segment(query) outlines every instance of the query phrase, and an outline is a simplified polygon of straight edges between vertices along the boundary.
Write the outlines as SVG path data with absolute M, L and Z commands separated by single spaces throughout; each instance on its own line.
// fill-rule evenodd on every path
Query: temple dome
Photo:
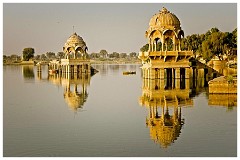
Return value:
M 152 28 L 172 28 L 179 29 L 180 27 L 180 22 L 176 15 L 172 13 L 165 8 L 163 6 L 163 8 L 159 13 L 154 15 L 150 20 L 149 25 Z
M 78 35 L 77 34 L 76 32 L 70 36 L 67 40 L 63 48 L 64 52 L 66 53 L 70 51 L 70 49 L 74 51 L 79 51 L 83 53 L 84 52 L 86 52 L 87 48 L 86 44 L 83 39 L 83 38 Z
M 64 93 L 64 98 L 70 108 L 71 108 L 75 111 L 77 111 L 77 109 L 83 108 L 82 107 L 86 101 L 87 97 L 88 97 L 88 93 L 84 92 L 86 93 L 82 93 L 66 92 L 68 93 Z

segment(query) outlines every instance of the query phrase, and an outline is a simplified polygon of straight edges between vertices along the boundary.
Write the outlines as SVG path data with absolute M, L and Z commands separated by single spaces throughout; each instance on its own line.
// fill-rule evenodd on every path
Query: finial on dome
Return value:
M 169 13 L 169 12 L 164 6 L 160 12 L 161 13 Z

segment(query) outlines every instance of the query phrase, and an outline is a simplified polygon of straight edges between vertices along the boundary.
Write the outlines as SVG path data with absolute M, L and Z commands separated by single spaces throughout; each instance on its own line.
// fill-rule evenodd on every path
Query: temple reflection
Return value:
M 142 95 L 139 99 L 139 103 L 141 106 L 145 106 L 149 109 L 149 114 L 146 118 L 146 124 L 150 130 L 150 137 L 155 143 L 159 143 L 161 147 L 166 148 L 177 139 L 180 135 L 182 127 L 184 123 L 184 119 L 182 119 L 181 107 L 186 106 L 193 106 L 193 101 L 190 97 L 189 82 L 187 82 L 187 86 L 184 78 L 183 80 L 180 79 L 170 80 L 166 78 L 158 79 L 145 79 L 144 77 L 142 87 Z M 181 89 L 181 86 L 184 86 L 183 89 Z
M 193 97 L 203 92 L 207 93 L 208 89 L 207 88 L 209 80 L 213 79 L 213 77 L 218 75 L 218 73 L 212 69 L 205 66 L 198 65 L 197 67 L 183 68 L 156 68 L 154 78 L 151 78 L 154 76 L 149 76 L 149 72 L 146 72 L 146 69 L 142 68 L 142 94 L 139 100 L 139 104 L 148 108 L 149 114 L 146 118 L 146 124 L 150 131 L 150 136 L 152 140 L 156 143 L 160 144 L 161 147 L 166 148 L 172 144 L 180 135 L 182 127 L 185 123 L 184 119 L 182 117 L 182 107 L 193 107 Z M 235 101 L 231 98 L 229 98 L 229 101 L 220 101 L 215 97 L 214 99 L 213 95 L 209 95 L 209 104 L 214 104 L 219 105 L 220 102 L 235 104 Z
M 87 88 L 90 84 L 91 74 L 82 74 L 72 73 L 68 74 L 57 74 L 49 75 L 49 81 L 53 83 L 53 84 L 60 85 L 63 87 L 64 87 L 64 93 L 63 95 L 66 102 L 71 109 L 75 112 L 76 112 L 82 108 L 87 99 L 88 95 Z
M 237 107 L 237 94 L 209 94 L 208 97 L 209 95 L 208 99 L 209 98 L 208 102 L 209 106 L 222 106 L 227 107 L 228 110 L 232 110 L 234 108 L 232 107 Z
M 63 96 L 65 101 L 69 107 L 70 108 L 75 112 L 77 112 L 81 110 L 86 102 L 88 97 L 88 93 L 87 89 L 90 85 L 90 83 L 91 77 L 95 74 L 87 73 L 72 73 L 52 74 L 47 74 L 47 77 L 43 77 L 42 74 L 42 72 L 38 72 L 38 80 L 44 81 L 46 80 L 57 86 L 60 86 L 64 88 L 64 91 Z

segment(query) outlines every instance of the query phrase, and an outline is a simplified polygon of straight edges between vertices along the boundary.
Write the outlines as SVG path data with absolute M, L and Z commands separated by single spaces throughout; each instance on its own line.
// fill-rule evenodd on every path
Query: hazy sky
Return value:
M 202 3 L 198 4 L 182 3 L 174 3 L 164 4 L 160 3 L 154 4 L 135 3 L 135 4 L 88 4 L 81 3 L 73 4 L 64 3 L 60 4 L 40 3 L 31 4 L 23 3 L 16 4 L 12 3 L 11 4 L 3 3 L 3 54 L 9 55 L 14 54 L 21 55 L 23 48 L 32 47 L 35 49 L 35 54 L 41 54 L 50 51 L 55 52 L 62 51 L 63 46 L 67 39 L 73 32 L 73 25 L 75 31 L 84 39 L 89 49 L 88 53 L 98 52 L 102 49 L 106 49 L 110 54 L 114 51 L 121 53 L 139 52 L 139 49 L 148 41 L 145 37 L 145 32 L 148 28 L 149 21 L 152 16 L 164 7 L 177 16 L 181 22 L 181 26 L 185 33 L 185 36 L 195 33 L 204 33 L 213 27 L 217 27 L 224 32 L 232 32 L 237 26 L 237 3 L 232 4 L 220 3 L 216 4 Z

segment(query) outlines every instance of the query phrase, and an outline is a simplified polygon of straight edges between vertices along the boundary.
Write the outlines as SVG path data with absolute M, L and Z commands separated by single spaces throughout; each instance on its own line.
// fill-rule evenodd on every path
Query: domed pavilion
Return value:
M 189 60 L 193 55 L 193 51 L 182 51 L 180 46 L 182 38 L 184 37 L 184 31 L 182 30 L 180 21 L 177 16 L 169 11 L 163 7 L 161 11 L 153 16 L 150 20 L 148 29 L 145 33 L 145 35 L 148 40 L 148 50 L 139 52 L 138 58 L 142 60 L 142 65 L 143 77 L 151 79 L 159 78 L 163 78 L 165 77 L 173 79 L 182 77 L 187 78 L 189 77 Z
M 77 54 L 80 54 L 80 56 L 86 56 L 87 51 L 88 49 L 85 42 L 84 41 L 80 36 L 76 34 L 76 32 L 70 36 L 67 40 L 63 48 L 64 54 L 65 52 L 65 57 L 66 59 L 70 59 L 70 57 L 74 58 L 72 59 L 77 59 Z M 70 55 L 74 55 L 72 56 Z
M 90 63 L 90 59 L 88 58 L 87 53 L 88 48 L 82 37 L 76 34 L 78 33 L 73 33 L 67 40 L 63 48 L 64 55 L 64 59 L 61 59 L 59 63 L 59 61 L 54 62 L 53 60 L 49 65 L 49 70 L 55 70 L 61 73 L 78 73 L 91 74 L 91 72 L 95 72 L 96 70 L 92 68 L 91 67 Z
M 183 36 L 184 38 L 184 33 L 180 26 L 180 22 L 176 15 L 170 12 L 165 8 L 163 6 L 163 8 L 159 13 L 154 15 L 150 20 L 149 24 L 149 28 L 146 32 L 146 36 L 149 40 L 149 42 L 150 48 L 149 46 L 150 51 L 157 51 L 157 49 L 156 47 L 159 40 L 162 44 L 162 48 L 160 48 L 160 51 L 167 51 L 168 47 L 167 48 L 167 43 L 171 38 L 173 45 L 172 51 L 173 50 L 174 51 L 178 50 L 179 51 L 181 50 L 180 45 L 180 41 Z

